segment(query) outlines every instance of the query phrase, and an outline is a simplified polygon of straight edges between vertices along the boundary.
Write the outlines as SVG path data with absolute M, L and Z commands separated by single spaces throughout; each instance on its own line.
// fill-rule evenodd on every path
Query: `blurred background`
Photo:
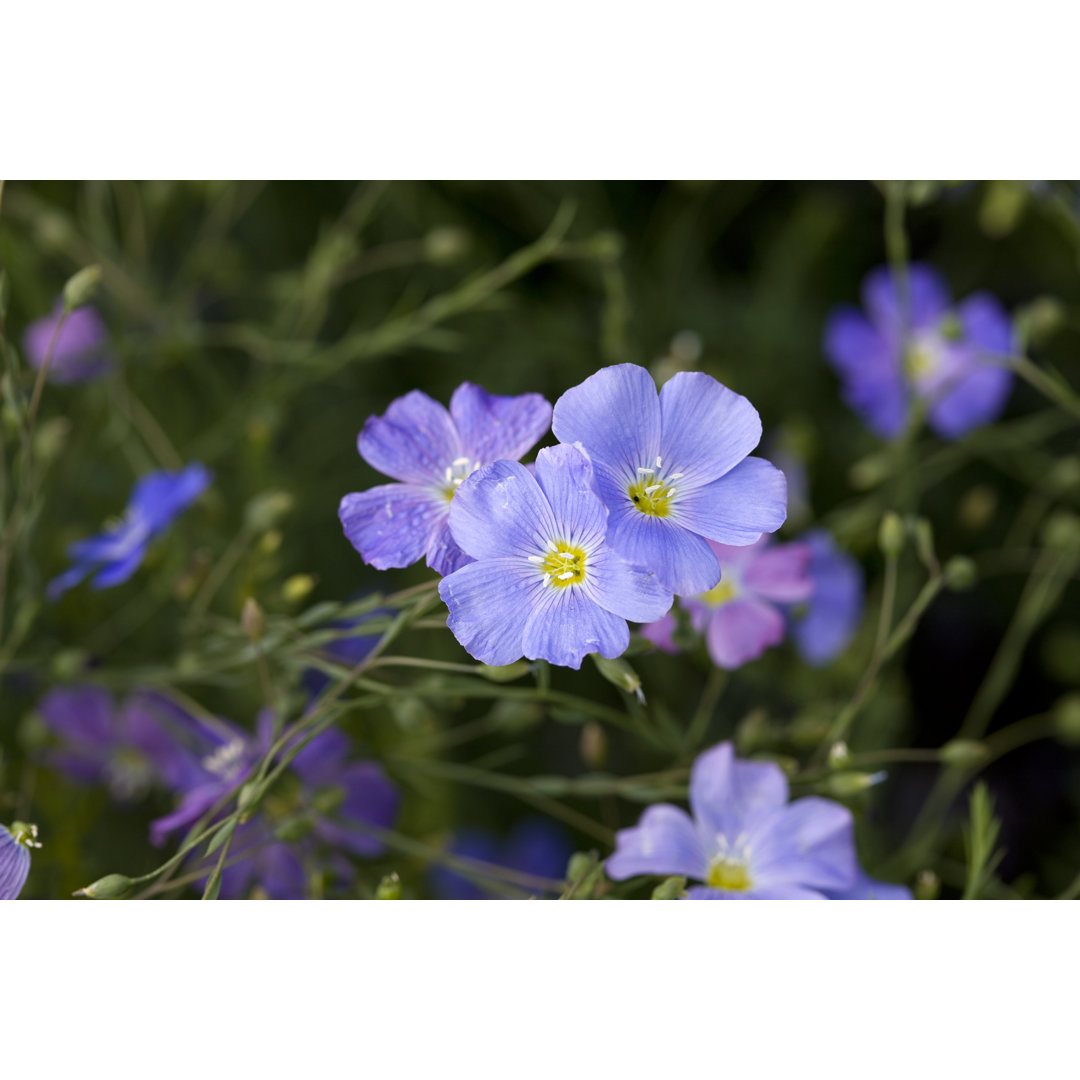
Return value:
M 1080 613 L 1074 567 L 1024 626 L 1014 626 L 1047 538 L 1067 546 L 1080 496 L 1077 421 L 1019 379 L 1000 423 L 948 446 L 924 431 L 904 467 L 916 473 L 917 505 L 894 507 L 886 448 L 844 404 L 822 349 L 823 323 L 838 303 L 858 303 L 863 276 L 887 261 L 885 188 L 871 183 L 6 183 L 0 212 L 8 402 L 32 384 L 23 344 L 26 328 L 52 311 L 67 278 L 92 263 L 103 270 L 93 305 L 106 324 L 111 368 L 97 380 L 45 388 L 37 428 L 47 468 L 31 538 L 11 565 L 0 655 L 0 821 L 35 820 L 42 835 L 24 897 L 61 897 L 109 872 L 146 873 L 168 855 L 148 844 L 147 825 L 174 805 L 163 790 L 122 805 L 101 785 L 82 785 L 45 762 L 53 741 L 35 709 L 50 688 L 92 682 L 121 697 L 142 686 L 174 685 L 208 711 L 250 731 L 266 694 L 253 664 L 212 671 L 206 658 L 235 646 L 244 600 L 254 596 L 269 619 L 290 627 L 320 604 L 337 605 L 429 581 L 425 567 L 380 573 L 365 565 L 341 533 L 339 499 L 383 481 L 355 451 L 364 420 L 415 387 L 444 402 L 465 379 L 501 395 L 538 391 L 552 401 L 606 363 L 646 364 L 661 383 L 677 370 L 704 370 L 751 400 L 763 416 L 763 456 L 801 463 L 806 483 L 782 536 L 822 524 L 863 564 L 868 610 L 851 648 L 825 669 L 808 668 L 788 642 L 734 673 L 709 701 L 711 663 L 702 647 L 672 657 L 635 642 L 630 659 L 649 699 L 650 738 L 598 725 L 572 706 L 408 691 L 438 673 L 395 673 L 403 692 L 341 720 L 359 755 L 380 761 L 401 793 L 397 848 L 357 863 L 344 888 L 312 878 L 309 895 L 373 896 L 384 874 L 397 872 L 406 896 L 439 895 L 437 852 L 468 849 L 509 866 L 529 843 L 544 851 L 522 868 L 558 880 L 572 851 L 609 853 L 612 831 L 635 823 L 645 800 L 678 795 L 694 752 L 723 738 L 788 764 L 800 794 L 799 775 L 868 665 L 883 580 L 877 528 L 885 510 L 902 509 L 931 521 L 939 559 L 971 555 L 979 573 L 972 589 L 940 593 L 907 646 L 886 669 L 849 735 L 850 750 L 887 761 L 885 780 L 848 798 L 858 816 L 860 853 L 869 871 L 955 895 L 963 889 L 965 798 L 944 804 L 934 837 L 912 848 L 910 831 L 943 767 L 937 749 L 952 740 L 1012 626 L 1019 658 L 989 722 L 989 733 L 1035 718 L 1028 737 L 972 770 L 985 778 L 1002 827 L 995 896 L 1051 896 L 1068 889 L 1080 870 L 1080 733 L 1075 704 L 1080 680 Z M 910 257 L 936 266 L 958 299 L 984 289 L 1011 311 L 1039 314 L 1029 356 L 1073 386 L 1080 385 L 1080 228 L 1076 188 L 1069 182 L 917 184 L 906 186 L 902 218 Z M 67 547 L 121 514 L 137 477 L 194 460 L 212 468 L 215 482 L 124 585 L 98 592 L 84 585 L 45 605 L 44 585 L 67 567 Z M 587 663 L 580 672 L 552 671 L 552 687 L 632 714 L 635 701 Z M 671 777 L 637 798 L 526 782 L 535 777 L 644 776 L 668 770 Z M 450 634 L 434 627 L 413 631 L 394 651 L 456 664 L 470 660 Z M 910 550 L 898 565 L 898 614 L 916 597 L 926 573 Z M 296 664 L 273 668 L 284 693 L 302 694 Z M 705 725 L 688 741 L 689 719 L 703 709 Z

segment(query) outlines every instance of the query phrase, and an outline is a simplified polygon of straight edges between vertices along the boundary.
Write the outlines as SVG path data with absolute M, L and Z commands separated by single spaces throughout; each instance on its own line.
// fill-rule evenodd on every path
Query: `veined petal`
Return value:
M 615 853 L 608 858 L 605 864 L 605 873 L 614 880 L 623 880 L 640 874 L 681 875 L 698 880 L 703 880 L 707 867 L 707 860 L 693 822 L 683 810 L 668 804 L 658 804 L 647 808 L 636 827 L 617 831 Z
M 0 900 L 16 900 L 25 884 L 29 872 L 31 856 L 27 847 L 16 841 L 8 829 L 0 824 Z
M 762 534 L 776 531 L 785 521 L 787 510 L 787 483 L 783 472 L 764 459 L 749 456 L 725 475 L 702 487 L 684 493 L 677 497 L 672 519 L 694 532 L 723 544 L 742 546 L 755 542 Z
M 608 512 L 593 487 L 593 468 L 583 452 L 574 445 L 562 444 L 556 447 L 541 449 L 536 458 L 536 478 L 549 503 L 559 531 L 558 538 L 590 550 L 602 545 L 607 528 Z
M 720 564 L 705 538 L 670 519 L 644 515 L 631 508 L 622 512 L 615 511 L 609 519 L 608 544 L 628 562 L 654 572 L 663 587 L 679 595 L 693 595 L 710 591 L 720 580 Z
M 660 452 L 661 416 L 659 399 L 654 380 L 645 368 L 631 364 L 621 364 L 603 368 L 561 396 L 554 407 L 552 430 L 561 443 L 581 443 L 595 464 L 600 464 L 621 476 L 635 477 L 638 467 L 652 464 Z
M 672 592 L 661 585 L 654 572 L 630 565 L 609 547 L 603 547 L 591 558 L 588 565 L 585 588 L 600 606 L 624 619 L 644 623 L 652 623 L 664 616 L 670 610 L 673 600 Z
M 388 484 L 344 496 L 339 507 L 339 516 L 346 536 L 366 562 L 381 570 L 408 566 L 420 559 L 427 551 L 438 526 L 449 512 L 449 504 L 439 493 L 427 488 L 404 484 Z
M 524 466 L 516 462 L 500 461 L 483 467 L 471 475 L 458 489 L 450 506 L 450 526 L 453 537 L 462 550 L 476 559 L 504 559 L 516 555 L 523 559 L 541 552 L 558 536 L 559 528 L 550 506 L 537 481 Z
M 751 562 L 742 575 L 742 583 L 760 597 L 778 603 L 794 603 L 806 600 L 811 595 L 814 585 L 809 572 L 811 553 L 809 545 L 796 542 L 768 547 Z
M 727 473 L 740 463 L 761 440 L 762 426 L 758 412 L 745 397 L 732 391 L 707 374 L 699 372 L 678 372 L 664 385 L 659 395 L 662 427 L 660 454 L 667 467 L 684 473 L 683 484 L 689 486 L 706 484 Z
M 447 467 L 465 454 L 461 440 L 447 409 L 422 391 L 414 390 L 391 403 L 383 416 L 369 416 L 358 438 L 358 452 L 374 468 L 393 479 L 412 484 L 433 484 L 441 480 Z
M 706 643 L 710 656 L 719 667 L 732 670 L 760 656 L 770 647 L 779 644 L 784 638 L 785 620 L 778 610 L 765 602 L 744 596 L 732 600 L 715 610 L 706 628 Z
M 517 559 L 491 559 L 468 564 L 441 580 L 438 592 L 450 611 L 447 624 L 459 642 L 475 659 L 492 666 L 507 665 L 523 657 L 523 632 L 535 604 L 534 594 L 541 580 Z
M 455 390 L 450 403 L 450 413 L 465 452 L 473 461 L 485 464 L 502 459 L 517 460 L 542 438 L 551 424 L 552 405 L 539 394 L 531 393 L 515 396 L 491 395 L 479 386 L 466 382 Z
M 531 660 L 544 659 L 555 665 L 578 669 L 585 655 L 595 651 L 608 658 L 615 658 L 625 651 L 629 643 L 629 630 L 625 619 L 603 608 L 590 597 L 585 589 L 579 586 L 558 589 L 541 585 L 534 594 L 533 608 L 524 627 L 523 642 L 524 655 Z
M 773 763 L 736 760 L 731 742 L 725 742 L 699 755 L 692 768 L 689 790 L 690 805 L 696 822 L 710 836 L 722 835 L 731 843 L 757 819 L 770 816 L 786 804 L 789 790 L 787 781 L 780 767 Z
M 430 539 L 426 551 L 426 564 L 441 576 L 446 576 L 472 561 L 471 557 L 462 551 L 454 539 L 450 527 L 448 511 L 446 516 L 440 518 Z
M 751 874 L 754 881 L 764 887 L 795 885 L 818 889 L 846 890 L 854 886 L 858 868 L 855 853 L 852 813 L 836 802 L 810 795 L 780 809 L 768 819 L 760 821 L 752 828 L 750 841 L 752 846 Z

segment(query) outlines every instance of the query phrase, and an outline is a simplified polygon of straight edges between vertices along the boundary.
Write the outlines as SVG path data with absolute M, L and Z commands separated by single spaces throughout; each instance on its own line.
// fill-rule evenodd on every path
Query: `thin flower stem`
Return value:
M 1052 402 L 1076 417 L 1080 419 L 1080 397 L 1062 378 L 1049 375 L 1025 356 L 1010 356 L 1005 363 L 1026 382 Z
M 706 737 L 714 712 L 728 682 L 728 672 L 714 666 L 709 671 L 698 706 L 687 729 L 684 745 L 684 753 L 693 756 Z

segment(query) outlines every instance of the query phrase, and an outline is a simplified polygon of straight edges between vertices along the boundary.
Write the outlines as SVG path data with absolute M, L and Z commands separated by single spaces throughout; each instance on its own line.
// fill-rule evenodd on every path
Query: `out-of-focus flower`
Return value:
M 824 889 L 826 897 L 833 900 L 881 900 L 888 901 L 912 899 L 912 891 L 905 886 L 881 882 L 872 879 L 859 867 L 857 871 L 855 885 L 844 890 Z
M 781 769 L 776 764 L 736 760 L 731 743 L 724 743 L 701 754 L 692 767 L 689 796 L 693 817 L 674 805 L 660 804 L 648 807 L 637 826 L 617 832 L 615 853 L 606 860 L 607 876 L 620 881 L 640 874 L 679 875 L 701 883 L 688 889 L 690 899 L 827 899 L 829 892 L 845 893 L 857 887 L 858 875 L 851 811 L 839 804 L 813 795 L 788 804 L 788 783 Z
M 170 724 L 174 709 L 152 693 L 135 693 L 118 708 L 108 692 L 98 687 L 82 686 L 51 690 L 38 704 L 38 712 L 47 729 L 62 740 L 62 745 L 45 753 L 46 763 L 82 783 L 105 786 L 119 802 L 140 798 L 157 782 L 175 791 L 199 775 L 199 759 L 181 744 Z
M 517 462 L 501 461 L 485 467 L 463 484 L 450 509 L 451 528 L 458 545 L 474 560 L 440 581 L 439 593 L 449 609 L 448 626 L 470 654 L 488 665 L 508 665 L 523 656 L 577 669 L 590 651 L 614 659 L 630 644 L 626 619 L 645 623 L 660 617 L 671 606 L 672 594 L 661 586 L 654 573 L 630 566 L 604 543 L 608 514 L 592 487 L 592 467 L 577 447 L 563 445 L 539 451 L 534 475 Z
M 0 900 L 16 900 L 25 884 L 29 871 L 31 859 L 30 848 L 40 848 L 41 844 L 37 840 L 38 831 L 36 825 L 15 822 L 8 829 L 0 824 Z
M 338 512 L 346 536 L 366 562 L 380 569 L 410 566 L 426 554 L 427 565 L 444 576 L 469 561 L 452 538 L 448 522 L 451 503 L 463 481 L 482 466 L 502 459 L 517 460 L 543 436 L 551 422 L 551 406 L 541 395 L 533 393 L 512 397 L 489 395 L 481 387 L 465 382 L 453 393 L 449 410 L 418 389 L 392 402 L 383 416 L 370 416 L 358 438 L 359 454 L 378 471 L 400 482 L 345 495 Z
M 669 654 L 678 654 L 681 650 L 673 638 L 678 626 L 677 618 L 673 612 L 669 612 L 660 619 L 644 625 L 639 628 L 640 634 L 658 649 Z
M 757 657 L 783 640 L 786 625 L 781 606 L 800 602 L 810 597 L 813 586 L 808 570 L 811 557 L 810 547 L 800 543 L 772 544 L 770 537 L 764 537 L 756 543 L 745 547 L 731 547 L 709 541 L 722 569 L 721 582 L 707 593 L 680 601 L 689 614 L 694 629 L 703 634 L 711 658 L 720 668 L 733 669 Z
M 594 463 L 597 491 L 609 511 L 608 544 L 632 564 L 652 570 L 667 589 L 682 596 L 703 593 L 717 584 L 721 571 L 708 539 L 730 545 L 747 545 L 782 526 L 786 513 L 786 482 L 781 471 L 763 459 L 747 456 L 761 440 L 761 418 L 749 401 L 702 372 L 680 372 L 667 381 L 659 394 L 647 370 L 632 363 L 605 367 L 561 396 L 554 408 L 553 432 L 561 442 L 581 445 Z
M 72 384 L 96 379 L 109 368 L 111 360 L 107 352 L 108 333 L 102 319 L 92 307 L 87 306 L 71 311 L 65 320 L 54 345 L 48 375 L 49 381 L 59 384 Z M 23 338 L 24 350 L 32 366 L 39 369 L 44 362 L 49 346 L 62 315 L 63 306 L 61 301 L 50 315 L 36 321 L 28 327 Z
M 473 828 L 459 830 L 448 851 L 453 855 L 539 878 L 560 882 L 564 877 L 568 861 L 573 852 L 573 845 L 566 831 L 548 819 L 532 817 L 520 820 L 503 840 L 488 830 Z M 432 891 L 439 900 L 478 900 L 499 898 L 447 866 L 439 866 L 432 869 L 430 876 Z
M 350 634 L 333 640 L 321 646 L 320 651 L 343 665 L 354 666 L 367 656 L 379 640 L 380 634 Z M 302 684 L 309 697 L 314 698 L 320 694 L 330 681 L 329 676 L 315 668 L 308 668 L 302 676 Z M 354 619 L 333 623 L 328 629 L 347 631 L 359 628 L 366 620 L 390 614 L 387 609 L 376 609 L 371 612 Z
M 91 585 L 98 590 L 126 582 L 144 560 L 149 543 L 168 528 L 175 518 L 188 508 L 209 485 L 213 476 L 202 464 L 192 463 L 182 470 L 154 472 L 143 477 L 136 483 L 122 521 L 98 535 L 71 545 L 67 552 L 74 565 L 50 583 L 46 592 L 51 600 L 89 576 L 94 574 Z
M 864 602 L 864 576 L 861 566 L 851 555 L 837 547 L 831 535 L 826 530 L 812 530 L 800 541 L 810 549 L 809 575 L 812 582 L 812 591 L 807 601 L 788 613 L 792 634 L 800 653 L 809 665 L 818 666 L 826 664 L 846 649 L 862 618 Z
M 829 317 L 824 334 L 824 351 L 842 381 L 845 400 L 877 435 L 887 439 L 897 438 L 906 426 L 913 398 L 925 400 L 929 425 L 942 439 L 956 439 L 997 418 L 1005 407 L 1013 377 L 1003 361 L 1015 351 L 1013 325 L 996 298 L 979 292 L 954 306 L 942 277 L 928 265 L 913 264 L 908 273 L 908 310 L 905 316 L 893 276 L 887 267 L 874 270 L 865 280 L 863 290 L 864 314 L 853 307 L 840 307 Z

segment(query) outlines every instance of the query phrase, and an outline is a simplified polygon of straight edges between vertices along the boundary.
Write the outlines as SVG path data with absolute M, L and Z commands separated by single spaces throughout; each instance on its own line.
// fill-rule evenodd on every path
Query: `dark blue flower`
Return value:
M 786 483 L 783 474 L 766 460 L 747 456 L 760 441 L 762 429 L 758 413 L 748 401 L 705 373 L 681 372 L 672 377 L 658 394 L 648 370 L 630 363 L 604 368 L 562 395 L 554 408 L 553 432 L 561 442 L 581 445 L 596 469 L 597 490 L 610 513 L 607 543 L 630 563 L 652 570 L 667 589 L 682 596 L 706 592 L 720 581 L 720 567 L 708 539 L 729 545 L 747 545 L 782 526 L 786 513 Z
M 30 849 L 42 846 L 37 840 L 37 826 L 16 822 L 9 828 L 0 825 L 0 900 L 16 900 L 25 884 L 29 871 L 31 859 Z
M 48 376 L 49 381 L 59 384 L 71 384 L 92 380 L 105 372 L 111 363 L 107 351 L 107 330 L 99 315 L 92 307 L 86 306 L 72 311 L 67 317 L 53 347 Z M 62 313 L 62 301 L 50 315 L 34 322 L 27 328 L 23 340 L 25 352 L 33 367 L 41 368 Z
M 154 472 L 143 477 L 136 483 L 122 521 L 97 536 L 71 544 L 67 553 L 75 565 L 49 583 L 47 594 L 51 600 L 93 574 L 92 586 L 97 589 L 118 585 L 129 579 L 145 558 L 149 543 L 166 529 L 211 484 L 211 473 L 200 463 L 192 463 L 182 470 Z
M 486 829 L 472 828 L 462 829 L 455 836 L 449 850 L 452 855 L 552 881 L 563 881 L 573 848 L 570 837 L 560 826 L 545 818 L 530 817 L 519 821 L 503 840 Z M 497 898 L 474 882 L 446 866 L 432 868 L 430 875 L 432 891 L 439 900 L 480 900 Z
M 813 530 L 802 537 L 802 543 L 808 546 L 811 552 L 809 575 L 812 582 L 812 591 L 807 602 L 788 613 L 793 636 L 800 653 L 809 665 L 818 666 L 826 664 L 846 649 L 862 618 L 864 602 L 864 576 L 861 566 L 851 555 L 837 547 L 831 535 L 825 530 Z
M 400 482 L 346 495 L 340 503 L 339 515 L 345 534 L 364 560 L 379 569 L 406 567 L 426 555 L 427 565 L 443 576 L 469 561 L 454 542 L 448 523 L 450 505 L 461 483 L 481 466 L 502 459 L 517 460 L 542 437 L 550 425 L 551 405 L 538 393 L 509 397 L 492 395 L 471 383 L 464 383 L 453 393 L 449 410 L 419 390 L 393 401 L 383 416 L 370 416 L 358 438 L 359 454 L 378 471 Z
M 981 292 L 954 306 L 942 277 L 929 266 L 916 264 L 909 267 L 909 325 L 905 327 L 893 276 L 887 267 L 874 270 L 863 285 L 864 314 L 853 307 L 838 308 L 828 319 L 824 336 L 824 351 L 842 381 L 845 400 L 878 436 L 889 439 L 899 437 L 907 422 L 913 398 L 925 401 L 929 426 L 944 439 L 956 439 L 997 418 L 1005 408 L 1013 377 L 1003 361 L 1015 351 L 1015 337 L 1010 318 L 992 296 Z
M 671 605 L 672 595 L 660 585 L 653 573 L 630 566 L 605 544 L 608 513 L 592 487 L 592 470 L 586 457 L 575 447 L 563 445 L 539 451 L 534 475 L 517 462 L 501 461 L 483 468 L 463 484 L 449 511 L 453 536 L 463 551 L 475 559 L 441 581 L 438 591 L 449 609 L 448 627 L 471 655 L 489 665 L 507 665 L 523 656 L 577 669 L 590 651 L 611 658 L 619 656 L 630 642 L 626 619 L 645 623 L 660 617 Z

